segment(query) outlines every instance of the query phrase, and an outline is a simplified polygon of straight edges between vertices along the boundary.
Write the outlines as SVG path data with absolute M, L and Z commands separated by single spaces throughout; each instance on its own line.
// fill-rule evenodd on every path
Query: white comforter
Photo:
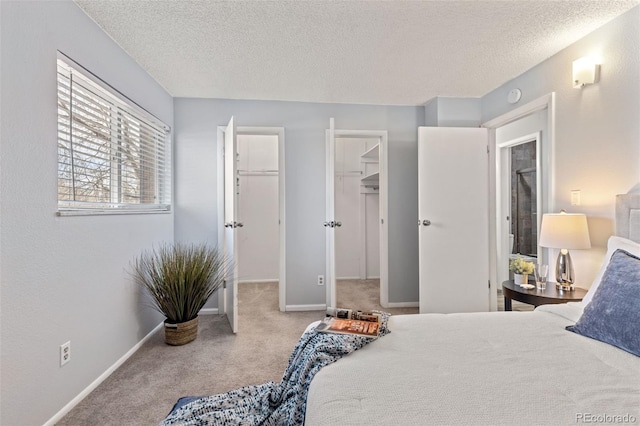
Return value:
M 579 302 L 565 305 L 543 305 L 533 312 L 500 312 L 469 314 L 435 314 L 392 316 L 389 322 L 390 334 L 322 369 L 312 381 L 307 400 L 306 425 L 572 425 L 587 423 L 612 423 L 640 424 L 640 358 L 603 343 L 565 331 L 565 326 L 576 322 L 583 309 Z

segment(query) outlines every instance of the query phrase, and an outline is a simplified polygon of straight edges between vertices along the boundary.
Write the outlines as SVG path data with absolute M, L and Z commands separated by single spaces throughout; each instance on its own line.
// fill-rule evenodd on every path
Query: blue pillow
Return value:
M 574 326 L 565 327 L 570 331 L 614 346 L 640 357 L 640 258 L 618 248 L 611 257 L 600 284 L 593 296 L 592 300 L 586 306 L 582 315 Z

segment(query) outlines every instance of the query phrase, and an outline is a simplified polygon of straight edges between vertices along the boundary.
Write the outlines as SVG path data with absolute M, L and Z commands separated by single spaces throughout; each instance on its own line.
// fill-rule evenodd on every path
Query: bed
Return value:
M 585 299 L 579 303 L 540 306 L 531 312 L 501 312 L 466 314 L 433 314 L 394 316 L 389 319 L 390 334 L 320 370 L 312 380 L 308 391 L 305 422 L 307 426 L 334 425 L 556 425 L 590 423 L 640 424 L 640 352 L 636 352 L 640 342 L 640 245 L 627 238 L 640 239 L 640 195 L 618 195 L 616 214 L 617 235 L 609 240 L 605 261 Z M 597 340 L 599 327 L 607 330 L 605 338 Z
M 531 312 L 501 312 L 383 316 L 382 335 L 373 341 L 366 337 L 318 332 L 312 323 L 302 336 L 293 352 L 281 382 L 247 386 L 227 393 L 210 396 L 180 398 L 163 422 L 162 426 L 218 424 L 305 425 L 309 426 L 336 425 L 525 425 L 640 424 L 640 244 L 631 240 L 640 240 L 640 195 L 618 196 L 616 211 L 617 235 L 609 239 L 605 260 L 583 302 L 540 306 Z

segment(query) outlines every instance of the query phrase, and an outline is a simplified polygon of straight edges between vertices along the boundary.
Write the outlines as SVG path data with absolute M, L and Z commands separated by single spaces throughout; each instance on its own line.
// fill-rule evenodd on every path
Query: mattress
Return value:
M 307 426 L 326 425 L 571 425 L 583 423 L 626 423 L 640 423 L 640 358 L 609 345 L 566 331 L 565 327 L 576 322 L 582 312 L 582 303 L 570 303 L 563 305 L 544 305 L 531 312 L 507 312 L 405 315 L 390 317 L 389 324 L 390 334 L 322 369 L 314 378 L 309 389 L 305 422 Z

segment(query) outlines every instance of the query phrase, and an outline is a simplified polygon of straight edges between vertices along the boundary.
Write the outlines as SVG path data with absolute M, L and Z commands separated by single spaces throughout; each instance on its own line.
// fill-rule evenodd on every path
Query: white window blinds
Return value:
M 59 59 L 57 65 L 58 109 L 58 209 L 60 214 L 86 211 L 110 213 L 168 211 L 171 204 L 170 129 L 157 119 L 75 64 Z

